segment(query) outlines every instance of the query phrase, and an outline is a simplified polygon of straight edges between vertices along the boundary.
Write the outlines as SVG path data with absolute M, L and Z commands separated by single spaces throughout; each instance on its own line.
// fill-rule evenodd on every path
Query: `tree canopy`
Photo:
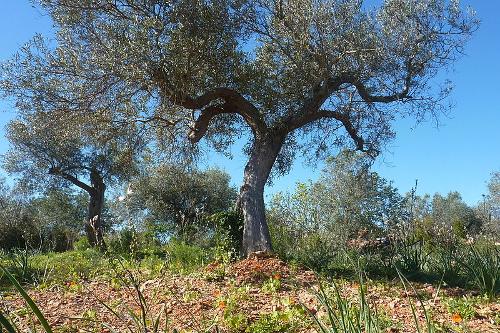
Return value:
M 24 108 L 57 109 L 86 114 L 105 113 L 113 125 L 134 124 L 157 129 L 159 142 L 168 147 L 166 141 L 178 143 L 182 128 L 187 129 L 190 142 L 195 143 L 204 138 L 219 151 L 225 151 L 241 134 L 250 133 L 247 149 L 249 158 L 238 202 L 245 219 L 243 247 L 245 253 L 272 250 L 265 217 L 263 191 L 272 169 L 279 174 L 288 171 L 294 157 L 301 149 L 314 157 L 322 157 L 342 147 L 351 147 L 375 156 L 393 133 L 390 122 L 398 116 L 411 116 L 419 120 L 442 111 L 444 98 L 449 92 L 449 85 L 435 88 L 433 79 L 440 69 L 449 65 L 462 53 L 465 43 L 478 24 L 472 13 L 466 13 L 456 0 L 387 0 L 372 10 L 361 0 L 225 0 L 210 1 L 190 0 L 173 1 L 103 0 L 39 0 L 40 5 L 53 17 L 57 32 L 55 46 L 51 48 L 38 37 L 8 67 L 9 79 L 2 84 L 7 93 L 17 96 L 18 104 Z
M 101 220 L 106 186 L 116 181 L 125 179 L 137 172 L 138 148 L 142 147 L 142 142 L 130 126 L 119 131 L 111 128 L 107 130 L 100 124 L 103 120 L 103 115 L 83 114 L 76 114 L 60 109 L 20 109 L 18 116 L 8 124 L 6 134 L 11 146 L 3 159 L 5 169 L 10 173 L 20 175 L 21 184 L 36 193 L 43 193 L 52 188 L 63 188 L 76 187 L 86 192 L 89 198 L 88 216 L 85 225 L 90 244 L 97 245 L 103 242 Z
M 230 210 L 234 205 L 236 198 L 236 190 L 230 186 L 230 179 L 228 174 L 218 169 L 200 170 L 194 169 L 188 170 L 181 166 L 164 164 L 157 166 L 149 166 L 144 170 L 142 175 L 136 178 L 129 184 L 126 195 L 120 197 L 118 208 L 123 216 L 127 216 L 147 228 L 163 236 L 174 237 L 184 241 L 191 242 L 195 239 L 206 239 L 208 235 L 215 227 L 208 222 L 207 217 L 213 214 Z

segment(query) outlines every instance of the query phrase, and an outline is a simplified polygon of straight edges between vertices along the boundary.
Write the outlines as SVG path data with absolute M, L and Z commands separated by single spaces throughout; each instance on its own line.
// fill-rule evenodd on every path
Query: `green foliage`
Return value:
M 27 193 L 17 184 L 12 188 L 3 185 L 4 181 L 0 179 L 0 235 L 0 249 L 11 251 L 18 249 L 24 249 L 61 252 L 72 248 L 73 242 L 77 237 L 81 227 L 84 215 L 84 208 L 78 194 L 70 191 L 51 189 L 39 196 L 34 197 Z
M 217 169 L 201 170 L 193 169 L 189 170 L 179 165 L 167 164 L 155 165 L 146 165 L 143 175 L 135 179 L 129 184 L 126 194 L 114 205 L 122 224 L 129 228 L 133 226 L 139 229 L 146 229 L 158 239 L 162 241 L 169 237 L 174 237 L 189 243 L 195 243 L 202 244 L 214 227 L 207 223 L 206 217 L 217 212 L 224 211 L 230 208 L 236 197 L 236 191 L 229 184 L 230 179 L 227 173 Z
M 406 275 L 417 276 L 421 273 L 425 272 L 428 267 L 430 256 L 429 250 L 425 246 L 424 241 L 410 237 L 410 238 L 403 239 L 398 242 L 395 247 L 396 258 L 395 263 L 396 267 Z
M 458 241 L 477 236 L 480 232 L 483 221 L 477 213 L 463 201 L 458 192 L 449 192 L 446 197 L 436 193 L 431 200 L 429 196 L 425 196 L 420 198 L 415 198 L 424 209 L 420 208 L 415 210 L 411 222 L 414 226 L 412 231 L 418 237 L 426 241 L 444 245 L 454 246 Z
M 270 294 L 273 294 L 279 291 L 281 287 L 281 277 L 277 276 L 272 276 L 262 284 L 261 289 L 262 292 Z
M 249 295 L 249 286 L 232 287 L 226 295 L 220 295 L 216 300 L 214 306 L 222 310 L 223 314 L 223 319 L 224 323 L 231 331 L 236 332 L 241 332 L 247 329 L 248 323 L 248 319 L 246 315 L 241 311 L 240 306 L 240 302 L 248 299 Z
M 197 246 L 187 244 L 181 241 L 179 241 L 172 239 L 164 248 L 166 257 L 166 261 L 168 268 L 175 272 L 182 273 L 190 273 L 195 271 L 209 262 L 211 258 L 211 253 L 205 249 Z
M 73 249 L 80 252 L 83 251 L 85 251 L 91 248 L 91 246 L 89 242 L 87 237 L 80 237 L 78 240 L 73 243 Z
M 221 212 L 208 216 L 207 219 L 213 226 L 214 230 L 214 237 L 216 257 L 223 258 L 228 252 L 233 259 L 238 257 L 242 250 L 243 230 L 243 218 L 240 212 L 232 210 L 231 211 Z
M 26 292 L 15 278 L 4 266 L 0 265 L 0 269 L 12 284 L 27 304 L 31 310 L 35 315 L 46 333 L 52 333 L 52 330 L 50 326 L 42 313 L 38 307 L 33 300 Z M 6 317 L 2 315 L 0 310 L 0 330 L 3 326 L 9 333 L 16 332 L 15 325 L 11 324 Z
M 336 252 L 345 249 L 346 243 L 361 230 L 366 230 L 373 235 L 380 235 L 383 231 L 397 227 L 405 218 L 405 201 L 391 184 L 376 173 L 369 170 L 369 162 L 365 156 L 349 151 L 344 151 L 335 158 L 329 159 L 327 164 L 319 180 L 313 183 L 298 183 L 294 194 L 289 195 L 279 194 L 274 197 L 271 205 L 269 222 L 275 250 L 285 258 L 296 260 L 309 267 L 316 269 L 327 267 L 329 262 L 335 259 Z
M 477 246 L 470 246 L 466 252 L 466 254 L 460 261 L 466 270 L 468 279 L 474 287 L 479 289 L 483 293 L 487 295 L 492 300 L 500 291 L 500 250 L 497 246 L 488 244 L 481 245 Z
M 446 304 L 448 311 L 452 314 L 459 314 L 461 318 L 465 320 L 469 320 L 473 318 L 476 314 L 475 305 L 477 301 L 473 299 L 464 296 L 460 298 L 453 298 L 445 299 L 444 302 Z
M 70 282 L 77 282 L 83 279 L 90 279 L 106 273 L 107 269 L 107 265 L 104 255 L 93 249 L 88 249 L 84 251 L 70 251 L 62 253 L 47 253 L 34 255 L 30 260 L 32 267 L 36 269 L 40 272 L 39 283 L 43 288 L 54 284 L 59 284 L 63 285 Z
M 307 321 L 306 312 L 301 306 L 287 306 L 282 310 L 276 310 L 270 313 L 262 315 L 255 321 L 250 324 L 245 331 L 248 333 L 267 333 L 290 332 L 297 332 L 301 327 L 302 329 Z
M 31 253 L 27 250 L 18 250 L 8 255 L 10 273 L 18 280 L 22 283 L 31 282 L 35 279 L 36 272 L 31 263 L 30 257 Z
M 467 254 L 462 251 L 459 246 L 452 246 L 446 247 L 434 247 L 433 253 L 430 257 L 429 268 L 430 271 L 435 273 L 440 276 L 444 283 L 449 286 L 463 286 L 467 283 L 464 281 L 466 274 L 464 271 L 464 267 L 461 263 Z
M 118 255 L 130 258 L 139 258 L 151 253 L 160 252 L 159 244 L 150 234 L 138 231 L 134 229 L 125 227 L 125 228 L 119 230 L 106 239 L 109 253 L 113 255 Z

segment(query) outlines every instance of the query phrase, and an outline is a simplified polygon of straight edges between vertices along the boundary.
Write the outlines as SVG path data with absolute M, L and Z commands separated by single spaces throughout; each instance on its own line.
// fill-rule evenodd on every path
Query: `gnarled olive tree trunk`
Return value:
M 243 255 L 246 256 L 256 251 L 272 252 L 271 240 L 265 214 L 264 193 L 264 188 L 267 181 L 273 165 L 283 144 L 283 140 L 277 137 L 269 139 L 255 140 L 252 149 L 249 159 L 245 168 L 243 181 L 238 200 L 238 208 L 241 209 L 244 219 L 243 242 Z
M 102 216 L 104 201 L 104 196 L 106 187 L 102 178 L 96 171 L 92 171 L 90 176 L 91 180 L 91 191 L 89 191 L 89 202 L 87 218 L 85 222 L 85 229 L 88 240 L 91 246 L 98 247 L 102 251 L 106 250 L 106 246 L 103 235 Z
M 49 170 L 49 174 L 59 176 L 70 182 L 74 185 L 86 191 L 89 195 L 89 203 L 87 215 L 85 222 L 85 232 L 90 245 L 93 247 L 97 247 L 102 251 L 106 251 L 106 245 L 103 237 L 102 216 L 104 201 L 104 196 L 106 187 L 103 178 L 95 168 L 91 168 L 84 166 L 70 168 L 52 167 Z M 73 173 L 70 173 L 76 169 L 82 169 L 90 171 L 90 184 L 80 181 Z

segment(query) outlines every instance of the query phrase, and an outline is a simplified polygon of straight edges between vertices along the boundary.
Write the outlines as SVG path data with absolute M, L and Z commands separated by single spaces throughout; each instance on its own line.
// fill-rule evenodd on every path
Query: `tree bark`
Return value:
M 272 249 L 270 236 L 265 214 L 264 195 L 264 188 L 267 181 L 273 165 L 284 141 L 277 136 L 273 137 L 269 135 L 271 139 L 263 140 L 255 139 L 249 159 L 245 168 L 244 175 L 243 184 L 240 190 L 237 207 L 242 211 L 244 219 L 243 242 L 243 255 L 247 256 L 255 252 L 262 251 L 270 253 Z
M 93 191 L 89 192 L 89 202 L 87 219 L 85 225 L 87 237 L 91 246 L 97 247 L 102 251 L 106 251 L 106 245 L 103 237 L 102 218 L 102 213 L 104 202 L 105 185 L 102 178 L 97 171 L 92 171 L 90 176 Z

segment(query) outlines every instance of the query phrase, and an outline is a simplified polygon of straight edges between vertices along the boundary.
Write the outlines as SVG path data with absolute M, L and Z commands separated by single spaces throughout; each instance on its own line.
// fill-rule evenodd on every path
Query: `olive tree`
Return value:
M 488 194 L 483 197 L 483 201 L 478 204 L 477 210 L 479 215 L 483 217 L 484 223 L 484 231 L 489 234 L 493 236 L 492 238 L 498 241 L 498 236 L 500 233 L 500 171 L 492 173 L 490 178 L 488 182 Z
M 50 188 L 71 186 L 85 191 L 89 196 L 87 215 L 85 222 L 85 231 L 90 244 L 105 250 L 103 235 L 102 215 L 105 198 L 106 182 L 112 182 L 128 176 L 134 173 L 135 156 L 131 151 L 136 148 L 135 143 L 128 142 L 126 136 L 121 136 L 115 132 L 109 137 L 100 134 L 95 122 L 100 118 L 83 119 L 65 111 L 53 110 L 48 112 L 34 111 L 30 109 L 10 122 L 7 127 L 6 136 L 10 143 L 10 148 L 4 157 L 4 167 L 8 172 L 21 175 L 20 181 L 33 191 L 40 193 L 47 192 Z
M 276 224 L 294 232 L 296 239 L 313 234 L 319 235 L 334 247 L 342 246 L 358 232 L 365 229 L 378 234 L 384 232 L 390 235 L 406 218 L 406 201 L 392 184 L 375 172 L 370 170 L 370 164 L 368 159 L 359 153 L 344 151 L 335 157 L 327 159 L 327 163 L 318 180 L 307 184 L 298 183 L 293 194 L 277 193 L 271 202 L 270 212 Z
M 207 224 L 206 218 L 213 214 L 229 210 L 234 204 L 236 197 L 236 190 L 230 186 L 230 179 L 228 174 L 218 169 L 200 170 L 194 169 L 190 170 L 178 165 L 163 164 L 161 165 L 150 165 L 144 170 L 142 175 L 130 182 L 127 190 L 127 194 L 118 198 L 123 216 L 127 216 L 156 230 L 163 234 L 176 237 L 184 241 L 193 242 L 203 234 L 213 230 L 213 226 Z
M 53 19 L 57 33 L 54 49 L 38 62 L 18 61 L 21 73 L 32 72 L 31 82 L 47 76 L 64 84 L 43 95 L 35 94 L 38 101 L 60 105 L 75 112 L 90 107 L 95 111 L 115 112 L 123 122 L 145 122 L 159 125 L 158 145 L 168 146 L 162 133 L 183 133 L 168 129 L 188 126 L 188 138 L 194 144 L 204 138 L 218 150 L 224 151 L 238 138 L 246 134 L 249 140 L 246 150 L 248 157 L 238 201 L 245 220 L 243 246 L 245 253 L 272 250 L 265 214 L 263 190 L 271 175 L 287 173 L 295 155 L 302 150 L 316 158 L 335 153 L 339 147 L 349 146 L 375 156 L 392 136 L 391 121 L 399 116 L 412 116 L 419 120 L 441 112 L 450 86 L 435 87 L 433 80 L 439 70 L 451 64 L 462 51 L 466 41 L 478 24 L 473 15 L 464 11 L 456 0 L 387 0 L 372 10 L 360 0 L 183 0 L 177 1 L 155 0 L 38 0 Z M 87 95 L 84 100 L 67 97 L 82 91 Z M 44 85 L 54 85 L 46 79 Z

